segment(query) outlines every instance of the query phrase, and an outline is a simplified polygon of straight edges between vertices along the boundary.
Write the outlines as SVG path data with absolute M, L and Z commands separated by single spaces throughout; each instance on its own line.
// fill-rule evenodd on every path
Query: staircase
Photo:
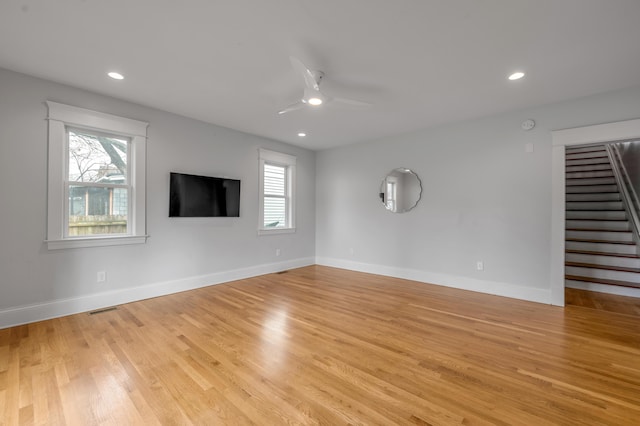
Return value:
M 626 210 L 612 168 L 608 154 L 604 145 L 583 147 L 566 149 L 566 227 L 565 283 L 569 287 L 578 283 L 591 283 L 640 288 L 640 259 Z

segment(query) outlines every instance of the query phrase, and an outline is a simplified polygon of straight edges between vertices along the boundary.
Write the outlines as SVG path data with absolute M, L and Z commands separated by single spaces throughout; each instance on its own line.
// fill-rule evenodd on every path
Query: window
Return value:
M 70 237 L 100 235 L 127 235 L 131 188 L 128 181 L 128 165 L 127 156 L 131 139 L 113 135 L 103 135 L 93 132 L 68 128 L 66 133 L 67 175 L 64 185 L 69 201 L 69 207 L 65 229 L 66 236 Z
M 396 194 L 397 182 L 397 178 L 388 176 L 386 180 L 386 193 L 387 199 L 386 204 L 386 208 L 391 211 L 396 212 L 397 210 L 396 201 L 397 199 Z
M 146 123 L 47 101 L 49 112 L 49 163 L 47 243 L 49 249 L 144 243 L 146 239 L 145 212 L 145 187 Z
M 260 149 L 260 192 L 259 227 L 259 234 L 295 232 L 294 207 L 294 189 L 296 157 L 268 150 Z

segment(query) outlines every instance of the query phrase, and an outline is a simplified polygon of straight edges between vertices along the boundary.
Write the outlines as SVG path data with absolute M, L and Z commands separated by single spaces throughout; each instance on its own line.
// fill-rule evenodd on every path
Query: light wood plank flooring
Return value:
M 448 425 L 457 424 L 540 425 L 558 424 L 638 425 L 640 417 L 640 324 L 639 317 L 576 306 L 561 308 L 325 267 L 313 266 L 120 306 L 115 310 L 94 315 L 82 314 L 0 330 L 0 424 L 103 425 L 179 425 L 390 424 Z

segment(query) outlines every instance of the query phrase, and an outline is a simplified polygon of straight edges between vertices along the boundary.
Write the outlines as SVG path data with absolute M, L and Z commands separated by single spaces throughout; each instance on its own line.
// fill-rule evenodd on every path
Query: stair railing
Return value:
M 614 176 L 620 190 L 624 207 L 630 218 L 632 229 L 633 238 L 636 244 L 638 254 L 640 255 L 640 201 L 624 164 L 620 150 L 622 142 L 606 144 L 605 147 L 611 163 Z

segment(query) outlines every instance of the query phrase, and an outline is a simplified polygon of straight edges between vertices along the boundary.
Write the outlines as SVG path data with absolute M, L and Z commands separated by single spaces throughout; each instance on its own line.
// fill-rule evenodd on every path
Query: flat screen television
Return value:
M 240 203 L 240 180 L 215 177 L 201 176 L 170 172 L 170 196 L 169 217 L 239 217 Z

